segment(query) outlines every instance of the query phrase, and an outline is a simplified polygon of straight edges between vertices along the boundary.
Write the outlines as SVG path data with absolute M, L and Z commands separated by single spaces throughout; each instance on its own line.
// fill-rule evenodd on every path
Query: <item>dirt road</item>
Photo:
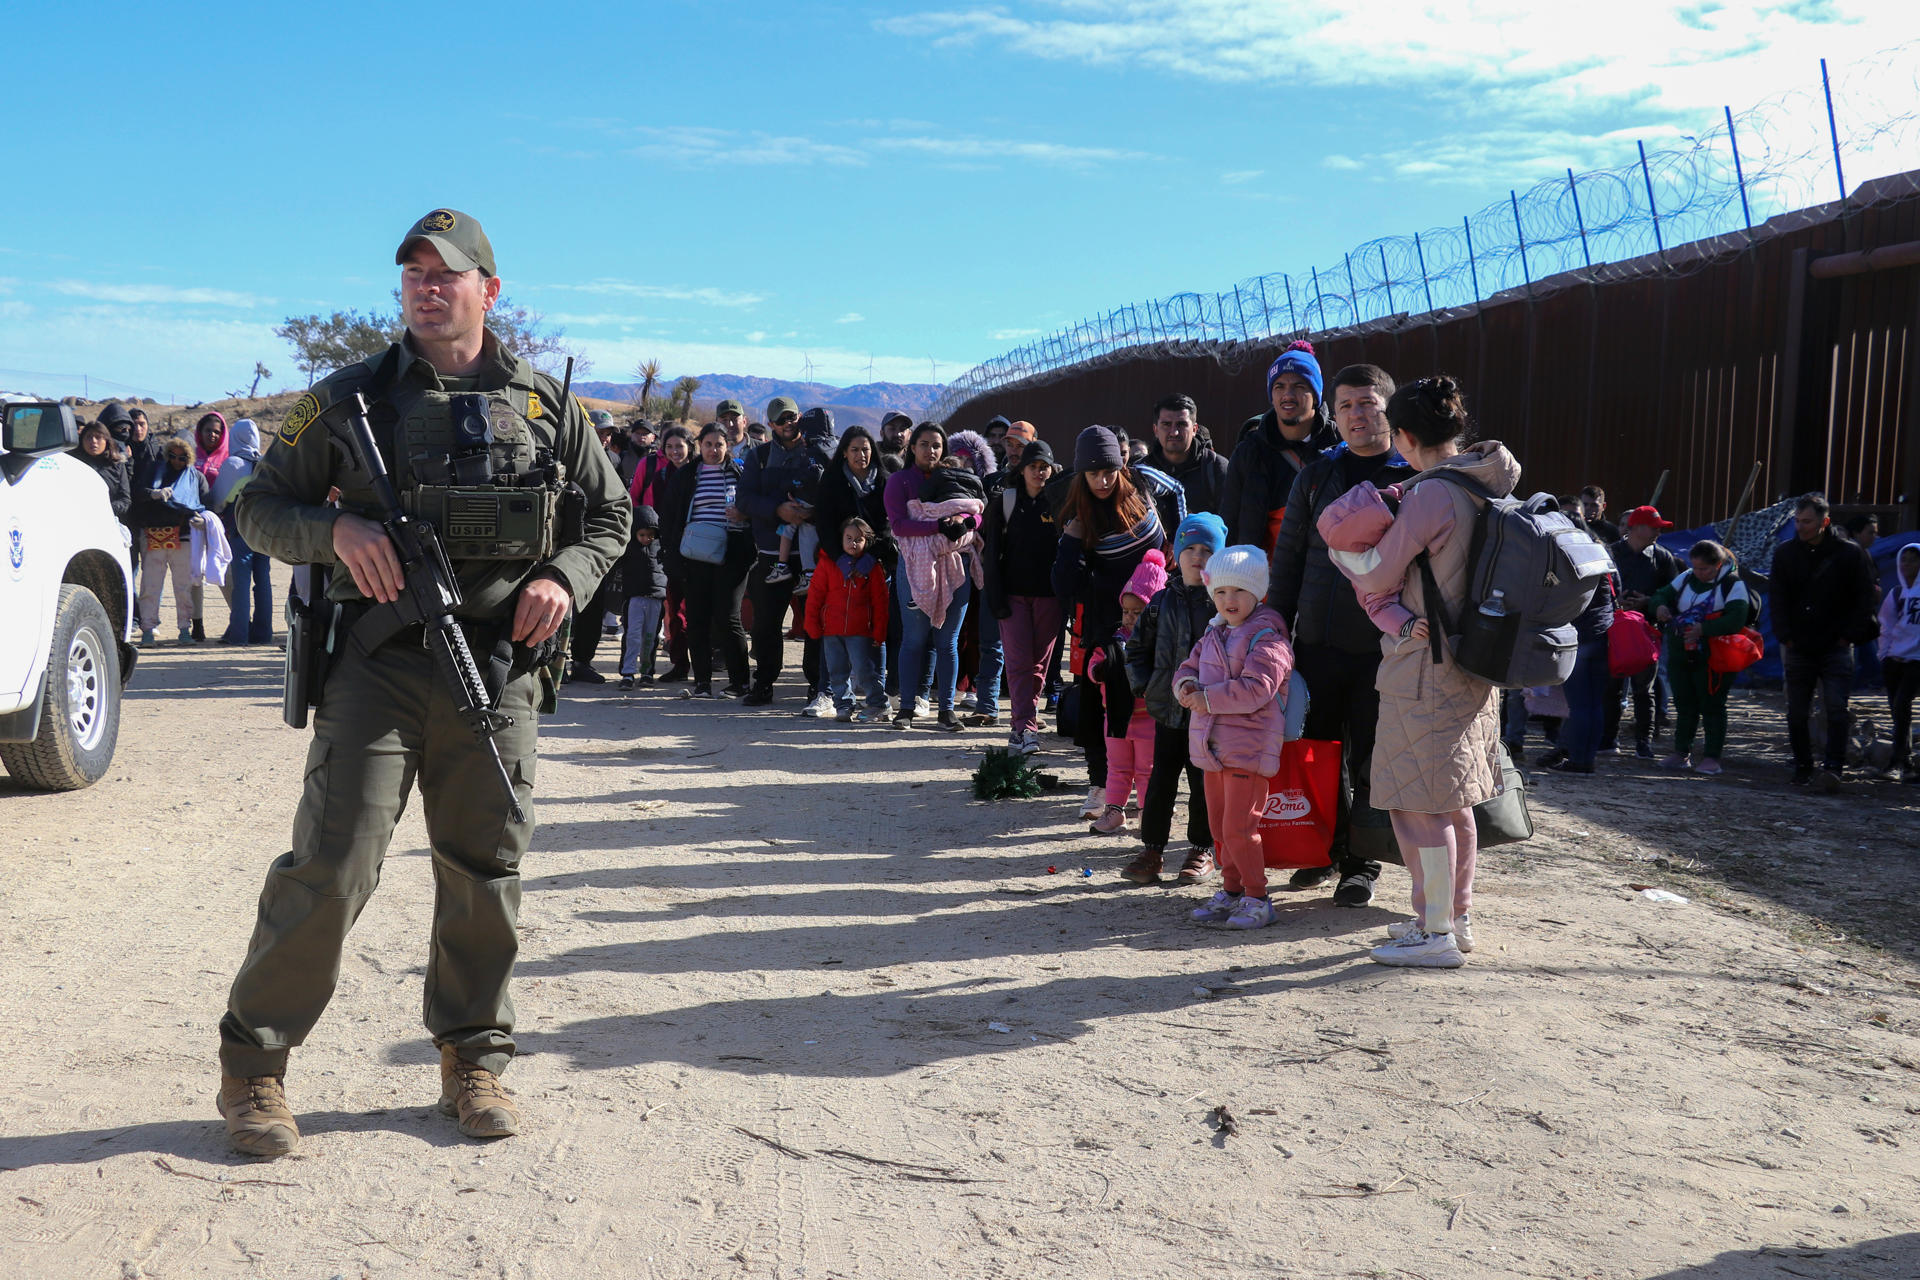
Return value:
M 278 655 L 212 647 L 155 649 L 141 664 L 112 777 L 84 793 L 39 797 L 0 781 L 0 1018 L 15 1037 L 0 1101 L 0 1275 L 12 1277 L 806 1277 L 1589 1277 L 1920 1276 L 1920 989 L 1912 905 L 1920 895 L 1920 828 L 1909 788 L 1829 799 L 1786 790 L 1778 762 L 1742 747 L 1767 726 L 1743 716 L 1725 780 L 1664 776 L 1609 760 L 1598 778 L 1540 778 L 1535 842 L 1483 856 L 1474 957 L 1457 973 L 1388 971 L 1364 955 L 1406 903 L 1405 874 L 1389 867 L 1373 909 L 1334 910 L 1322 893 L 1286 897 L 1279 925 L 1252 936 L 1221 936 L 1183 923 L 1190 892 L 1133 888 L 1115 874 L 1128 848 L 1073 821 L 1076 796 L 985 805 L 969 798 L 971 760 L 990 738 L 856 728 L 612 688 L 569 698 L 545 726 L 517 983 L 522 1053 L 508 1077 L 528 1113 L 523 1137 L 478 1146 L 432 1110 L 438 1079 L 418 1011 L 432 890 L 418 805 L 402 820 L 379 892 L 351 938 L 336 999 L 288 1078 L 306 1140 L 298 1157 L 262 1164 L 227 1155 L 214 1111 L 216 1022 L 245 944 L 265 863 L 286 847 L 306 739 L 278 723 Z M 1651 902 L 1629 885 L 1669 888 L 1689 903 Z

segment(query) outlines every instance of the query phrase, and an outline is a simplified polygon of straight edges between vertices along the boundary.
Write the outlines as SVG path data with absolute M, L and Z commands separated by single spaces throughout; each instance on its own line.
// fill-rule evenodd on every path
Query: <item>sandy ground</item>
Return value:
M 1780 750 L 1742 745 L 1778 728 L 1764 703 L 1740 716 L 1727 779 L 1662 776 L 1619 759 L 1593 779 L 1539 778 L 1536 841 L 1484 856 L 1475 915 L 1480 949 L 1458 973 L 1388 971 L 1364 955 L 1406 903 L 1405 873 L 1389 867 L 1374 908 L 1337 911 L 1320 892 L 1286 897 L 1278 926 L 1225 937 L 1183 923 L 1192 891 L 1133 888 L 1115 874 L 1128 845 L 1086 834 L 1074 791 L 1030 802 L 975 803 L 967 776 L 988 737 L 854 728 L 650 693 L 571 695 L 545 726 L 517 983 L 522 1053 L 508 1077 L 528 1115 L 522 1137 L 479 1146 L 431 1110 L 438 1080 L 418 1012 L 432 890 L 418 805 L 401 822 L 383 885 L 350 941 L 337 998 L 289 1076 L 306 1141 L 298 1157 L 263 1164 L 228 1155 L 214 1110 L 216 1022 L 245 943 L 264 866 L 287 842 L 306 737 L 279 724 L 276 653 L 160 646 L 140 664 L 111 778 L 78 795 L 34 796 L 0 780 L 0 1017 L 15 1039 L 0 1105 L 0 1276 L 65 1277 L 976 1277 L 1888 1277 L 1920 1276 L 1920 981 L 1912 904 L 1920 894 L 1915 789 L 1880 783 L 1834 799 L 1787 790 Z M 1650 902 L 1631 885 L 1663 886 L 1690 903 Z

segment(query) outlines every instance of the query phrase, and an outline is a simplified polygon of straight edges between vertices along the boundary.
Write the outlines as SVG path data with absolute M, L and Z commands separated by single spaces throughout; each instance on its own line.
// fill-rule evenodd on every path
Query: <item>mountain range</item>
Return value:
M 712 406 L 725 399 L 738 399 L 746 409 L 749 421 L 763 420 L 766 403 L 776 395 L 794 398 L 803 410 L 821 405 L 831 410 L 839 427 L 856 423 L 876 428 L 883 413 L 897 409 L 918 419 L 924 416 L 943 388 L 935 385 L 880 382 L 841 387 L 828 384 L 725 374 L 698 375 L 699 387 L 694 396 L 698 417 L 710 416 Z M 574 383 L 574 390 L 583 396 L 630 403 L 639 391 L 640 383 L 584 380 Z M 677 377 L 663 377 L 653 393 L 662 396 L 672 390 Z

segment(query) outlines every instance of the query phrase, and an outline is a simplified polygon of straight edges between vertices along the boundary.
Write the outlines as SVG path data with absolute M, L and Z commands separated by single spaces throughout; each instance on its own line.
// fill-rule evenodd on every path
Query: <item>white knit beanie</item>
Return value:
M 1243 544 L 1227 547 L 1210 558 L 1204 570 L 1205 581 L 1210 591 L 1223 587 L 1239 587 L 1261 601 L 1266 596 L 1269 584 L 1269 569 L 1267 556 L 1256 546 Z

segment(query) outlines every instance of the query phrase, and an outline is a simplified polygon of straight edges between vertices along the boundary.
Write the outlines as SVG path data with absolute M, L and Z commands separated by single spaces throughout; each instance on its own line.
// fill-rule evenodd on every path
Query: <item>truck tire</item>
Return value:
M 31 787 L 49 790 L 76 790 L 98 781 L 110 767 L 117 742 L 120 713 L 119 666 L 112 625 L 101 602 L 85 587 L 67 583 L 61 587 L 45 680 L 45 692 L 38 733 L 34 741 L 0 744 L 0 762 L 15 779 Z

